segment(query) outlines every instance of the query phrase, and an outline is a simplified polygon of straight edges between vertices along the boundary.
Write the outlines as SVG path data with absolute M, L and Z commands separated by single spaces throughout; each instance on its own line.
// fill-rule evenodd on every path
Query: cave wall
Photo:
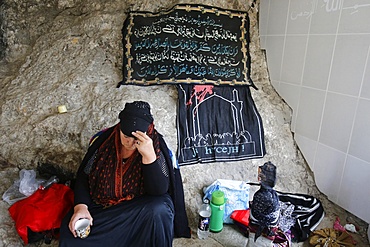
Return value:
M 1 62 L 0 81 L 2 88 L 0 99 L 0 130 L 3 134 L 0 140 L 0 160 L 17 168 L 34 168 L 38 164 L 46 163 L 56 165 L 72 171 L 76 170 L 87 148 L 89 138 L 100 129 L 110 126 L 118 122 L 118 114 L 127 102 L 138 100 L 146 100 L 151 104 L 156 127 L 163 135 L 172 150 L 177 149 L 176 117 L 177 89 L 171 85 L 161 85 L 146 87 L 131 86 L 115 87 L 122 78 L 122 56 L 121 29 L 128 10 L 158 11 L 163 8 L 168 8 L 183 1 L 123 1 L 113 0 L 108 2 L 101 0 L 78 1 L 68 0 L 41 1 L 37 0 L 21 0 L 16 3 L 10 0 L 4 0 L 1 6 L 2 50 L 3 58 Z M 257 181 L 257 167 L 267 161 L 272 161 L 278 168 L 278 180 L 276 188 L 282 191 L 298 192 L 314 195 L 319 195 L 311 172 L 295 143 L 291 130 L 291 109 L 276 92 L 270 83 L 265 55 L 260 46 L 258 25 L 259 1 L 223 1 L 206 0 L 189 2 L 248 11 L 251 22 L 250 29 L 251 76 L 258 90 L 252 89 L 252 95 L 258 110 L 262 117 L 265 135 L 266 153 L 265 158 L 233 162 L 223 162 L 185 166 L 181 168 L 188 214 L 192 228 L 196 225 L 196 209 L 201 200 L 202 188 L 210 184 L 218 178 Z M 57 109 L 59 105 L 66 105 L 67 113 L 60 114 Z

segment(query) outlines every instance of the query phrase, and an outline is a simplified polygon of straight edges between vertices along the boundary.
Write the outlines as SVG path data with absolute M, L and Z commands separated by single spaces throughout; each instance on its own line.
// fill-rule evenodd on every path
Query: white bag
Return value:
M 247 182 L 241 181 L 221 179 L 217 179 L 216 181 L 209 186 L 203 189 L 204 195 L 203 199 L 208 198 L 211 202 L 212 194 L 215 190 L 221 190 L 225 195 L 226 202 L 225 204 L 224 223 L 232 225 L 233 221 L 230 217 L 234 210 L 244 210 L 249 208 L 249 194 L 250 186 Z
M 45 180 L 36 178 L 36 173 L 34 170 L 30 170 L 22 169 L 19 173 L 20 178 L 14 181 L 13 185 L 6 190 L 3 195 L 2 198 L 6 202 L 11 205 L 18 201 L 26 198 L 34 193 Z

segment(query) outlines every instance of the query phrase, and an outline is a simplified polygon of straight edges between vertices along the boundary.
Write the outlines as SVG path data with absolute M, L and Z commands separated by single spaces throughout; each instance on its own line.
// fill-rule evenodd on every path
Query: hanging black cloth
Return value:
M 251 95 L 250 87 L 244 86 L 237 87 L 229 86 L 199 85 L 189 85 L 183 84 L 178 86 L 178 114 L 177 127 L 179 143 L 178 144 L 178 159 L 179 165 L 186 165 L 198 163 L 233 161 L 261 158 L 265 155 L 264 133 L 262 121 Z

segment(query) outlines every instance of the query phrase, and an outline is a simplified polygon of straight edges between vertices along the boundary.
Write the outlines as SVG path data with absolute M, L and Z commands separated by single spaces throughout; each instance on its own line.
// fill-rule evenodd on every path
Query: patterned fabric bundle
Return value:
M 309 242 L 310 246 L 315 247 L 354 247 L 353 241 L 350 235 L 346 232 L 337 231 L 337 230 L 330 228 L 325 228 L 323 229 L 317 230 L 313 232 L 312 233 L 310 237 Z
M 320 200 L 310 195 L 294 193 L 286 193 L 278 191 L 277 192 L 280 201 L 283 202 L 287 205 L 294 205 L 293 213 L 292 211 L 291 215 L 295 218 L 295 224 L 289 228 L 292 232 L 292 241 L 297 242 L 302 242 L 308 239 L 311 232 L 315 230 L 324 217 L 324 209 Z

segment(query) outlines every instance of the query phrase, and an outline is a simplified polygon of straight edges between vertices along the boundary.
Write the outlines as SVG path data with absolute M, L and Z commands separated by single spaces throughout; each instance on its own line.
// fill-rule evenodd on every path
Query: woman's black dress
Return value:
M 96 205 L 89 209 L 94 221 L 89 235 L 86 239 L 75 238 L 68 228 L 68 224 L 73 212 L 70 212 L 64 219 L 62 223 L 61 230 L 60 247 L 92 247 L 96 246 L 115 247 L 123 246 L 132 247 L 136 247 L 152 246 L 161 247 L 172 246 L 173 234 L 173 221 L 174 213 L 172 200 L 168 194 L 160 196 L 142 196 L 129 201 L 126 201 L 103 210 L 102 206 Z
M 126 246 L 130 247 L 159 246 L 161 247 L 172 246 L 173 237 L 190 237 L 190 230 L 188 223 L 184 206 L 182 184 L 181 177 L 178 171 L 174 171 L 167 153 L 166 152 L 167 146 L 162 137 L 160 138 L 163 157 L 152 164 L 142 166 L 142 171 L 145 177 L 149 178 L 149 183 L 144 187 L 148 190 L 159 185 L 153 183 L 167 183 L 168 192 L 160 195 L 151 195 L 145 194 L 127 201 L 124 201 L 116 205 L 105 208 L 92 201 L 89 193 L 88 176 L 84 170 L 90 159 L 94 154 L 97 149 L 111 133 L 113 128 L 110 128 L 99 136 L 90 147 L 81 164 L 77 173 L 76 182 L 74 190 L 75 194 L 75 205 L 81 203 L 88 205 L 90 213 L 93 218 L 93 224 L 89 235 L 86 239 L 75 238 L 70 231 L 68 226 L 73 210 L 66 215 L 61 223 L 59 247 L 71 247 L 98 246 L 113 247 Z M 166 162 L 167 175 L 163 168 L 163 162 Z M 164 174 L 168 179 L 162 179 Z

